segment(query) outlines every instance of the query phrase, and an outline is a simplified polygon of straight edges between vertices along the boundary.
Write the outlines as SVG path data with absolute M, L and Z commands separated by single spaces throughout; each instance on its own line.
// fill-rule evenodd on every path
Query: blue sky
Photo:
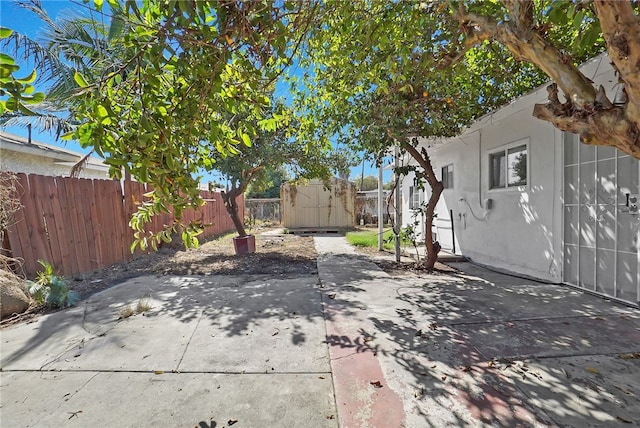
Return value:
M 0 25 L 9 28 L 33 38 L 37 38 L 38 33 L 41 23 L 32 13 L 16 5 L 13 0 L 0 0 Z M 62 14 L 76 11 L 84 6 L 82 0 L 73 1 L 67 0 L 42 0 L 43 5 L 51 17 L 55 19 Z M 41 132 L 33 128 L 32 138 L 47 144 L 62 146 L 81 153 L 86 153 L 91 149 L 84 149 L 75 141 L 56 141 L 53 135 Z M 3 131 L 26 137 L 28 129 L 20 127 L 6 127 Z M 364 169 L 364 176 L 373 175 L 377 177 L 379 171 L 369 162 L 365 162 Z M 362 173 L 362 164 L 352 168 L 350 178 L 354 180 L 359 179 Z M 287 90 L 286 85 L 280 84 L 277 92 L 286 97 Z M 32 68 L 32 64 L 20 64 L 23 72 L 28 73 Z M 391 171 L 384 171 L 384 182 L 390 181 Z M 209 179 L 219 181 L 214 173 L 210 176 L 205 177 L 205 181 Z

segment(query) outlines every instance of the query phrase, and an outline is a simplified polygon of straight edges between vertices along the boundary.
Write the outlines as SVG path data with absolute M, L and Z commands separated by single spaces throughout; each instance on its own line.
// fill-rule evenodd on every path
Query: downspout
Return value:
M 479 175 L 478 184 L 478 194 L 479 204 L 482 209 L 484 208 L 482 197 L 482 134 L 481 127 L 478 131 L 479 139 L 479 143 L 478 148 L 479 146 L 478 157 L 478 171 Z

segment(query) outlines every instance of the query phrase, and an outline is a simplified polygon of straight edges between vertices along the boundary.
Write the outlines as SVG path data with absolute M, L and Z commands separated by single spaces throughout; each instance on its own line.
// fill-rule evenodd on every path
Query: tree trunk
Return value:
M 228 192 L 222 191 L 221 193 L 222 197 L 225 207 L 231 218 L 238 234 L 241 237 L 247 236 L 244 226 L 244 222 L 240 219 L 238 211 L 238 206 L 236 202 L 236 198 L 242 194 L 242 189 L 234 188 Z
M 430 271 L 433 269 L 438 259 L 438 255 L 440 251 L 441 247 L 438 241 L 433 241 L 433 234 L 432 230 L 435 208 L 442 192 L 443 186 L 441 182 L 437 182 L 439 184 L 432 188 L 432 192 L 427 205 L 425 216 L 426 216 L 425 233 L 425 244 L 427 253 L 424 268 Z
M 402 145 L 424 170 L 424 175 L 432 191 L 427 205 L 425 214 L 426 218 L 425 233 L 425 244 L 427 255 L 424 264 L 425 269 L 432 271 L 438 259 L 438 254 L 441 248 L 438 241 L 434 242 L 432 230 L 435 209 L 443 190 L 443 186 L 442 182 L 438 181 L 434 173 L 432 164 L 425 148 L 423 147 L 420 152 L 407 141 Z

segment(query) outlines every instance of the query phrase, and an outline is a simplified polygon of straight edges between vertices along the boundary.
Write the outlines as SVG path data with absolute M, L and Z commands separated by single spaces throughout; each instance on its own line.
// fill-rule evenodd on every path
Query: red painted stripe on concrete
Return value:
M 404 427 L 405 416 L 402 402 L 398 395 L 387 385 L 382 368 L 374 350 L 370 348 L 362 335 L 358 332 L 366 321 L 352 314 L 344 316 L 338 312 L 331 309 L 330 302 L 327 308 L 327 319 L 326 324 L 330 358 L 340 425 L 345 428 L 383 427 L 387 428 Z M 377 387 L 371 383 L 379 382 L 382 387 Z

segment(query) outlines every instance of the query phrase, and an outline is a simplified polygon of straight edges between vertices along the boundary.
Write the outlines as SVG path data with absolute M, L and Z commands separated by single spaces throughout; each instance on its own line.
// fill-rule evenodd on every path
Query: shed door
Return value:
M 298 188 L 298 199 L 301 203 L 300 219 L 299 226 L 306 227 L 317 227 L 319 224 L 318 199 L 319 190 L 322 190 L 317 186 L 302 186 Z
M 588 290 L 636 304 L 640 301 L 640 292 L 638 242 L 640 218 L 629 201 L 639 194 L 639 161 L 610 147 L 598 147 L 581 144 L 577 135 L 565 133 L 564 162 L 564 260 L 563 278 L 565 282 Z

